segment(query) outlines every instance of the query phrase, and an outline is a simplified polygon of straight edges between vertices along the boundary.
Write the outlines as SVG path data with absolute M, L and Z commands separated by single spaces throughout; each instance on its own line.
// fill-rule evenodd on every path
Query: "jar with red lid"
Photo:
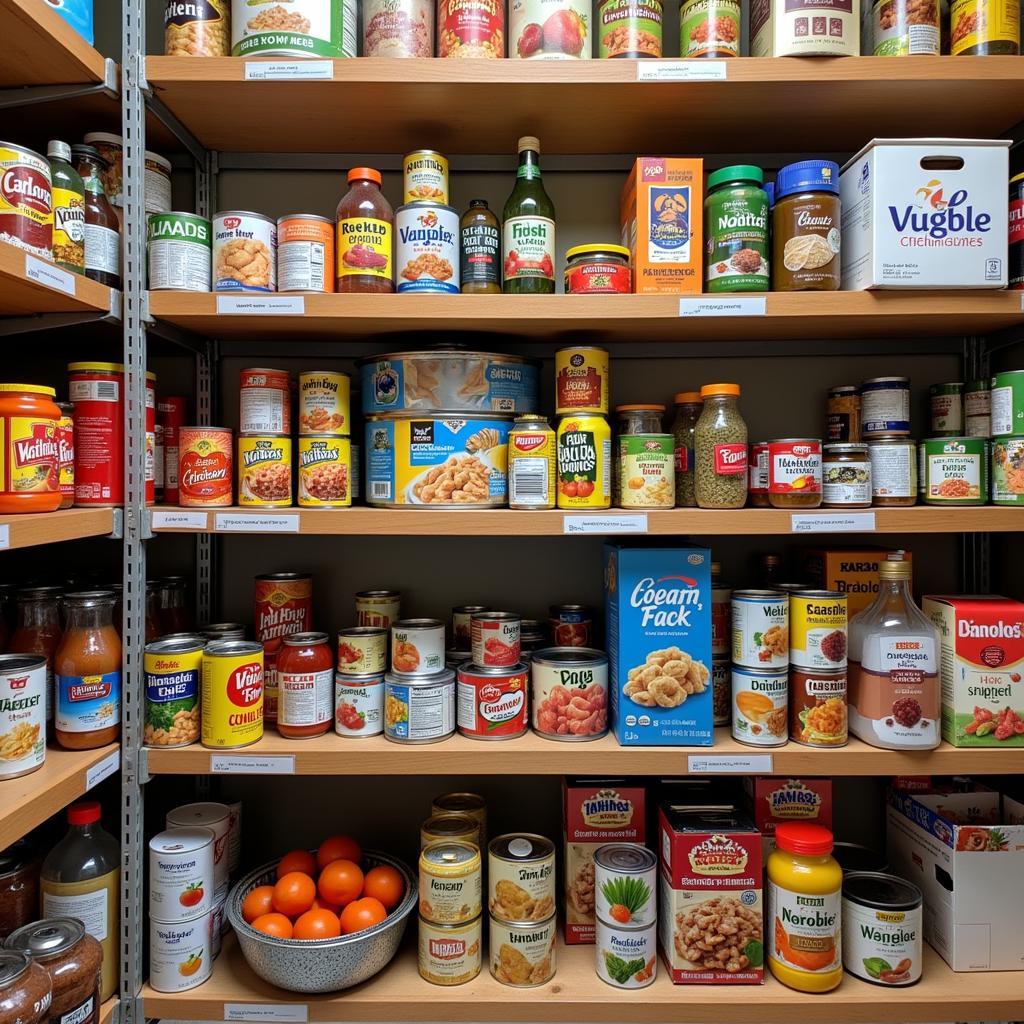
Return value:
M 281 735 L 290 738 L 305 738 L 324 734 L 331 728 L 334 715 L 334 658 L 329 646 L 327 633 L 305 632 L 284 637 L 277 659 L 278 706 L 277 715 L 277 729 Z
M 0 476 L 0 513 L 27 513 L 50 512 L 61 506 L 59 485 L 59 424 L 61 413 L 55 401 L 55 390 L 49 387 L 25 384 L 0 384 Z
M 80 506 L 116 506 L 124 503 L 124 368 L 120 363 L 76 362 L 68 365 L 69 379 L 69 396 L 73 405 L 76 436 L 75 451 L 75 505 Z

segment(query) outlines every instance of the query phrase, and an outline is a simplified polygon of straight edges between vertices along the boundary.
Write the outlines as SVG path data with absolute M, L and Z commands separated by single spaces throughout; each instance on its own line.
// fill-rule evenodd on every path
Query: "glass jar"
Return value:
M 858 385 L 842 385 L 830 388 L 827 395 L 826 422 L 826 437 L 829 442 L 838 443 L 856 443 L 861 441 L 861 401 Z
M 393 274 L 393 209 L 381 190 L 382 176 L 375 168 L 354 167 L 348 173 L 349 190 L 339 202 L 336 213 L 337 232 L 336 291 L 352 293 L 390 293 L 394 291 Z
M 739 385 L 727 383 L 704 385 L 701 390 L 703 408 L 695 429 L 695 493 L 698 506 L 704 508 L 739 509 L 746 503 L 748 480 L 747 427 L 738 409 Z
M 769 214 L 768 199 L 763 189 L 763 170 L 753 165 L 736 165 L 723 168 L 710 174 L 707 181 L 707 197 L 705 201 L 705 224 L 706 244 L 705 289 L 708 293 L 766 291 L 770 288 L 768 256 L 769 240 L 768 218 Z
M 8 650 L 13 653 L 38 654 L 46 657 L 47 669 L 47 728 L 53 728 L 53 697 L 54 659 L 63 634 L 60 618 L 60 604 L 63 591 L 59 586 L 28 587 L 18 591 L 17 600 L 18 625 L 9 642 Z
M 324 734 L 332 727 L 334 716 L 334 658 L 330 649 L 327 634 L 320 632 L 306 632 L 285 636 L 278 656 L 276 670 L 278 689 L 277 729 L 281 735 L 290 738 L 305 738 Z
M 782 168 L 777 175 L 772 224 L 772 276 L 774 291 L 837 291 L 841 286 L 840 240 L 841 236 L 841 207 L 839 195 L 839 166 L 831 160 L 802 160 Z
M 819 507 L 822 500 L 822 444 L 819 439 L 805 438 L 772 439 L 768 443 L 769 483 L 769 500 L 772 507 L 787 509 Z
M 618 418 L 617 431 L 619 435 L 662 433 L 662 420 L 665 410 L 665 405 L 649 404 L 617 405 L 614 410 Z
M 822 506 L 828 508 L 869 508 L 872 502 L 871 464 L 868 455 L 868 446 L 864 443 L 841 443 L 824 445 Z
M 0 1024 L 43 1024 L 48 1019 L 52 993 L 52 986 L 47 972 L 26 953 L 12 950 L 0 950 Z
M 748 460 L 748 496 L 750 507 L 770 507 L 769 488 L 769 450 L 767 441 L 751 443 Z
M 907 507 L 915 505 L 918 500 L 918 470 L 917 445 L 915 441 L 901 434 L 881 434 L 868 441 L 868 452 L 871 469 L 871 481 L 873 505 L 881 507 Z
M 632 280 L 630 268 L 630 250 L 623 246 L 611 244 L 587 244 L 570 248 L 566 253 L 567 263 L 564 278 L 565 294 L 630 294 L 632 290 Z
M 183 576 L 167 576 L 159 581 L 159 621 L 160 635 L 190 631 L 193 625 L 187 602 L 188 581 Z
M 674 439 L 676 495 L 676 506 L 681 507 L 696 507 L 694 467 L 695 428 L 703 407 L 703 403 L 699 392 L 681 392 L 674 396 L 676 411 L 672 429 Z
M 23 840 L 19 840 L 0 853 L 0 939 L 4 939 L 12 932 L 35 919 L 38 912 L 39 890 L 39 863 L 31 847 Z
M 61 413 L 54 399 L 56 393 L 53 388 L 28 384 L 0 384 L 0 456 L 6 468 L 5 478 L 0 481 L 0 515 L 56 511 L 63 499 L 59 489 L 59 445 L 58 430 Z

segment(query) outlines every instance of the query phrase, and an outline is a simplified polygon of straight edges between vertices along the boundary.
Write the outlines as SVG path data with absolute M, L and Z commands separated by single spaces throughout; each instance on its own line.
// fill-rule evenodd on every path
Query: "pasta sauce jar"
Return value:
M 628 248 L 618 245 L 587 244 L 570 248 L 567 253 L 567 266 L 565 272 L 565 293 L 570 294 L 628 294 L 632 292 L 632 282 L 629 262 L 630 252 Z
M 285 637 L 277 659 L 278 708 L 277 717 L 278 733 L 289 738 L 304 738 L 325 734 L 330 728 L 334 718 L 334 659 L 328 643 L 328 634 L 319 632 L 304 632 Z
M 0 513 L 29 513 L 54 511 L 61 505 L 62 497 L 59 486 L 60 455 L 59 430 L 61 412 L 54 400 L 55 390 L 48 387 L 24 384 L 0 384 L 0 425 L 2 481 L 0 485 Z

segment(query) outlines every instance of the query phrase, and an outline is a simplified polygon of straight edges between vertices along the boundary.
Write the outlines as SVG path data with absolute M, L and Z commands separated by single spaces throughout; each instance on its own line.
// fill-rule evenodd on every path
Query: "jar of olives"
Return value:
M 703 408 L 695 428 L 695 494 L 698 507 L 716 509 L 738 509 L 744 506 L 747 496 L 748 474 L 748 437 L 746 425 L 737 407 L 741 389 L 738 384 L 721 383 L 702 386 L 701 393 Z

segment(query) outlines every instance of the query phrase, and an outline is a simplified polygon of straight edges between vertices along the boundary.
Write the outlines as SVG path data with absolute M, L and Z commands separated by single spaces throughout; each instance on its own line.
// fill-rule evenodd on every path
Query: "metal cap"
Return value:
M 51 918 L 29 924 L 17 929 L 9 935 L 5 943 L 6 948 L 19 950 L 29 954 L 35 959 L 45 961 L 61 955 L 74 946 L 83 938 L 85 931 L 83 923 L 75 918 Z
M 0 989 L 6 989 L 26 973 L 31 965 L 31 957 L 26 953 L 14 950 L 1 950 L 0 955 Z

